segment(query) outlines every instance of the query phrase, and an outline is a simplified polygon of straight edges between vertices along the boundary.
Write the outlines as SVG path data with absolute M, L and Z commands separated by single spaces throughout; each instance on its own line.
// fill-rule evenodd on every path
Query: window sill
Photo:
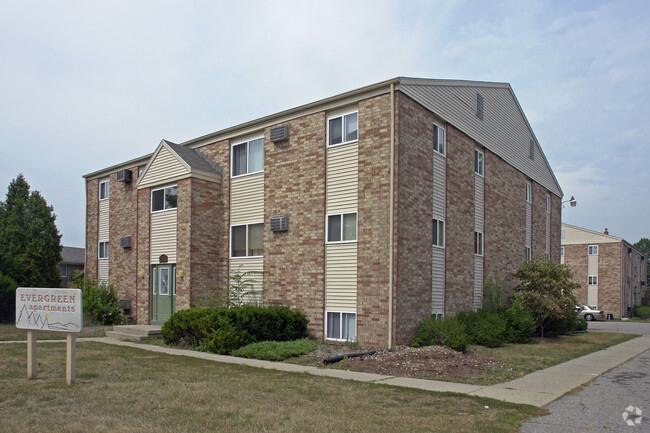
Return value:
M 355 140 L 354 140 L 346 142 L 334 144 L 328 144 L 327 147 L 328 149 L 333 148 L 344 146 L 346 145 L 358 143 L 360 141 L 357 139 Z M 345 341 L 344 339 L 343 341 Z
M 258 174 L 263 173 L 264 173 L 264 170 L 260 170 L 262 171 L 259 171 L 248 173 L 236 175 L 231 175 L 231 179 L 234 179 L 241 178 Z

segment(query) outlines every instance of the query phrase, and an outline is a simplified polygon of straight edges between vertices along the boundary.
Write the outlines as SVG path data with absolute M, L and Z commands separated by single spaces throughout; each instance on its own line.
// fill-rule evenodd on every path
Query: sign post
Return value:
M 82 297 L 81 290 L 77 289 L 49 288 L 17 288 L 16 293 L 16 328 L 28 330 L 27 359 L 27 375 L 29 379 L 35 378 L 37 366 L 36 357 L 36 331 L 40 330 L 60 332 L 66 332 L 66 382 L 70 385 L 75 382 L 76 333 L 81 332 L 83 324 L 82 303 Z

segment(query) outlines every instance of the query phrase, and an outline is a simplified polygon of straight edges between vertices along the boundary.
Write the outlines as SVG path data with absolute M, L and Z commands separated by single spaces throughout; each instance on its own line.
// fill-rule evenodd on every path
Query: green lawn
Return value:
M 39 344 L 37 379 L 26 380 L 26 345 L 17 343 L 0 344 L 0 417 L 3 432 L 47 431 L 68 432 L 183 432 L 206 431 L 241 432 L 317 432 L 340 431 L 371 432 L 516 432 L 527 419 L 539 413 L 537 408 L 460 395 L 436 393 L 301 374 L 273 371 L 150 352 L 144 350 L 81 341 L 77 345 L 77 383 L 72 386 L 65 385 L 65 343 Z
M 0 341 L 26 341 L 27 337 L 27 330 L 16 328 L 15 324 L 8 324 L 0 324 Z M 91 327 L 84 327 L 82 332 L 76 334 L 77 338 L 86 337 L 104 337 L 106 329 L 111 327 L 93 326 Z M 66 337 L 66 333 L 49 331 L 37 331 L 37 340 L 65 340 Z

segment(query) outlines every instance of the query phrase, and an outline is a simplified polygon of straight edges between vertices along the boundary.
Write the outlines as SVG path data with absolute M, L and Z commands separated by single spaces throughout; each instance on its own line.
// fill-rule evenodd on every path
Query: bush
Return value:
M 105 326 L 124 324 L 124 319 L 122 315 L 122 311 L 116 291 L 113 285 L 102 282 L 98 284 L 91 278 L 85 278 L 80 275 L 76 275 L 74 280 L 77 287 L 82 290 L 82 297 L 84 314 L 88 314 L 93 318 L 95 323 Z
M 316 347 L 316 343 L 308 338 L 298 340 L 281 342 L 268 341 L 253 343 L 240 348 L 232 352 L 232 355 L 248 358 L 252 358 L 273 361 L 281 361 L 291 357 L 303 355 L 313 351 Z
M 639 305 L 633 307 L 632 312 L 633 316 L 642 319 L 650 319 L 650 306 L 648 305 Z
M 248 305 L 234 308 L 194 308 L 175 312 L 162 328 L 161 333 L 166 344 L 181 345 L 217 353 L 224 354 L 253 342 L 266 341 L 287 341 L 305 338 L 307 329 L 307 320 L 303 314 L 292 311 L 284 307 L 261 307 Z
M 536 331 L 537 323 L 534 317 L 530 312 L 523 308 L 521 299 L 515 296 L 513 299 L 512 304 L 509 308 L 502 310 L 501 314 L 505 318 L 507 326 L 506 333 L 506 342 L 517 344 L 528 343 Z
M 488 347 L 498 347 L 502 345 L 506 342 L 506 331 L 507 321 L 496 311 L 488 311 L 480 310 L 476 312 L 459 313 L 456 318 L 464 324 L 466 332 L 472 343 Z
M 17 286 L 17 284 L 11 277 L 0 272 L 0 322 L 15 322 L 15 293 Z
M 548 325 L 548 329 L 546 336 L 554 338 L 558 337 L 560 335 L 582 330 L 586 330 L 588 325 L 585 319 L 579 317 L 577 312 L 572 311 L 562 318 L 554 320 Z
M 431 317 L 422 321 L 418 326 L 411 344 L 416 347 L 435 345 L 443 345 L 460 352 L 465 352 L 470 343 L 470 339 L 465 330 L 464 324 L 456 318 L 446 318 L 442 319 Z

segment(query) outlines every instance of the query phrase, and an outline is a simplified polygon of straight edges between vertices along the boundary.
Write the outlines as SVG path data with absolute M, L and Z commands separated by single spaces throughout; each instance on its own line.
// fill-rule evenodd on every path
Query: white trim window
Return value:
M 356 312 L 328 311 L 326 313 L 326 339 L 344 341 L 356 341 Z
M 551 213 L 551 198 L 549 194 L 546 194 L 546 213 L 549 214 Z
M 230 242 L 231 246 L 230 251 L 230 258 L 245 257 L 261 257 L 263 254 L 263 222 L 258 223 L 255 223 L 231 226 L 231 233 Z
M 110 195 L 110 180 L 104 180 L 99 183 L 99 200 L 104 200 L 109 199 Z
M 446 132 L 445 127 L 439 124 L 435 123 L 433 125 L 433 150 L 438 153 L 442 155 L 446 155 Z
M 597 285 L 598 285 L 598 276 L 596 275 L 590 275 L 592 276 L 588 276 L 588 285 L 592 286 Z
M 444 248 L 445 244 L 445 221 L 433 218 L 433 224 L 432 245 L 434 246 Z
M 478 149 L 475 149 L 475 173 L 483 177 L 484 175 L 484 152 Z
M 588 248 L 588 255 L 598 255 L 598 245 L 589 245 Z
M 233 177 L 262 172 L 264 169 L 264 137 L 258 138 L 243 142 L 237 143 L 232 145 L 231 158 L 231 176 Z
M 108 259 L 109 257 L 109 242 L 107 241 L 100 241 L 98 244 L 98 259 Z
M 527 246 L 525 248 L 525 261 L 528 262 L 531 260 L 532 256 L 531 247 Z
M 532 203 L 532 186 L 531 182 L 527 181 L 526 184 L 526 202 L 528 203 Z
M 151 212 L 153 213 L 177 208 L 177 195 L 178 189 L 176 185 L 162 188 L 151 190 Z
M 326 234 L 327 243 L 354 242 L 357 240 L 357 212 L 349 213 L 333 214 L 327 215 Z
M 484 248 L 483 239 L 483 232 L 478 231 L 474 231 L 474 248 L 475 246 L 474 254 L 478 256 L 483 256 L 483 246 Z
M 560 253 L 561 257 L 564 257 L 565 253 L 565 248 L 566 247 L 562 246 L 561 247 Z
M 327 131 L 327 141 L 328 147 L 350 143 L 358 140 L 358 111 L 355 111 L 328 118 Z

